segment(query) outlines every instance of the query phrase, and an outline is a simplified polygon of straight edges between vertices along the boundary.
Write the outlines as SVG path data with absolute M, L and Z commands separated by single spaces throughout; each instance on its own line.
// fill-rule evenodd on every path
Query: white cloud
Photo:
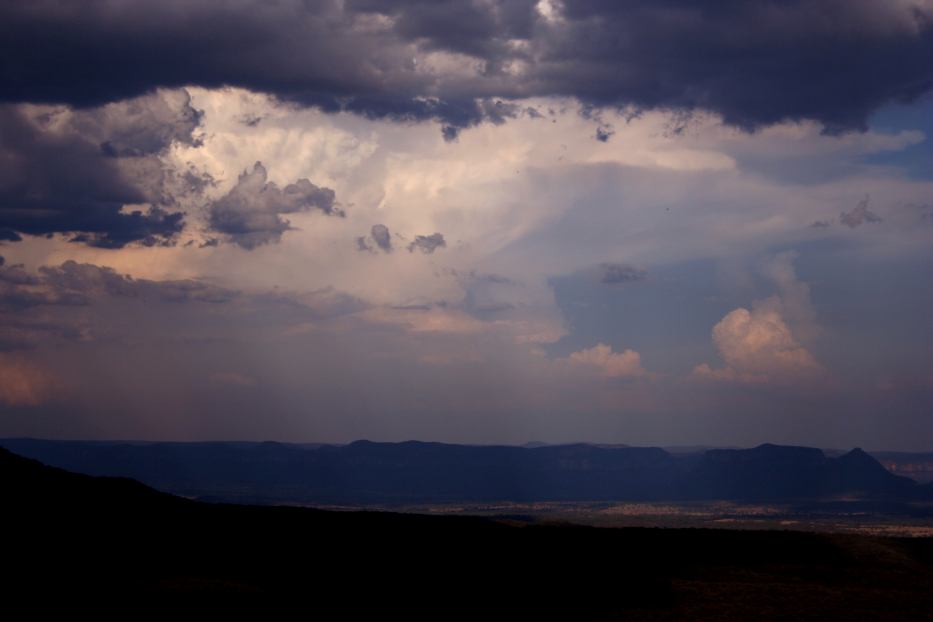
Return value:
M 110 266 L 124 272 L 156 279 L 206 276 L 221 279 L 235 273 L 238 285 L 268 286 L 271 282 L 295 289 L 316 289 L 339 283 L 342 289 L 385 304 L 398 304 L 415 297 L 438 298 L 446 287 L 432 276 L 440 268 L 474 269 L 483 265 L 529 282 L 600 263 L 608 257 L 637 264 L 663 263 L 719 255 L 724 245 L 738 253 L 806 237 L 842 234 L 834 230 L 816 232 L 808 226 L 816 219 L 833 217 L 867 191 L 889 203 L 929 196 L 931 184 L 876 174 L 861 176 L 855 193 L 852 179 L 827 176 L 810 188 L 775 182 L 783 167 L 803 162 L 807 171 L 870 153 L 907 148 L 924 137 L 917 132 L 822 135 L 818 124 L 782 124 L 751 135 L 724 126 L 715 115 L 696 114 L 682 132 L 671 131 L 670 115 L 654 111 L 633 117 L 607 110 L 587 119 L 569 99 L 530 99 L 520 104 L 537 109 L 540 116 L 524 115 L 500 125 L 486 124 L 463 131 L 455 144 L 444 141 L 436 124 L 399 124 L 282 105 L 269 97 L 241 90 L 191 88 L 192 106 L 203 111 L 203 140 L 196 144 L 174 143 L 165 163 L 181 170 L 190 165 L 213 176 L 218 185 L 206 188 L 207 199 L 219 200 L 235 186 L 239 174 L 261 159 L 271 182 L 283 187 L 302 177 L 336 192 L 337 205 L 347 213 L 346 220 L 326 219 L 300 212 L 288 217 L 293 228 L 277 248 L 264 247 L 246 255 L 234 248 L 128 248 L 116 254 L 55 241 L 31 240 L 11 258 L 34 266 L 72 258 Z M 404 248 L 415 234 L 442 233 L 449 244 L 442 257 L 407 257 L 401 252 L 378 263 L 356 251 L 355 239 L 377 223 L 407 237 L 396 245 Z M 189 240 L 210 215 L 203 207 L 185 206 L 189 227 L 181 242 Z M 593 132 L 603 122 L 616 130 L 609 142 L 593 140 Z M 912 237 L 930 237 L 913 226 Z M 851 178 L 865 169 L 845 169 Z M 898 235 L 898 248 L 904 248 L 905 237 Z
M 573 366 L 598 370 L 603 376 L 611 378 L 643 378 L 650 374 L 642 367 L 639 353 L 628 348 L 621 352 L 613 352 L 612 347 L 603 343 L 599 343 L 593 347 L 570 354 L 566 361 Z
M 778 310 L 771 304 L 754 305 L 752 310 L 741 308 L 730 311 L 712 330 L 713 340 L 726 366 L 717 370 L 706 363 L 696 366 L 691 374 L 696 378 L 702 380 L 731 381 L 755 383 L 782 383 L 811 380 L 824 373 L 824 369 L 806 348 L 801 345 L 794 336 Z

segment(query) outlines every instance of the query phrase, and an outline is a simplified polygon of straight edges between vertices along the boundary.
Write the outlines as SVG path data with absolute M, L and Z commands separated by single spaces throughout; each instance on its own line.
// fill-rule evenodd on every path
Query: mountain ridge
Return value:
M 750 501 L 816 498 L 855 494 L 876 498 L 933 498 L 929 488 L 887 471 L 879 462 L 858 447 L 838 457 L 828 457 L 821 449 L 766 443 L 750 449 L 714 449 L 688 454 L 673 454 L 657 447 L 608 447 L 581 443 L 527 447 L 501 445 L 479 446 L 419 441 L 392 443 L 361 440 L 345 445 L 296 445 L 270 442 L 146 443 L 51 441 L 36 439 L 4 439 L 0 445 L 45 463 L 80 473 L 129 477 L 165 492 L 202 499 L 267 503 L 336 504 L 360 505 L 484 501 L 616 501 L 727 500 Z

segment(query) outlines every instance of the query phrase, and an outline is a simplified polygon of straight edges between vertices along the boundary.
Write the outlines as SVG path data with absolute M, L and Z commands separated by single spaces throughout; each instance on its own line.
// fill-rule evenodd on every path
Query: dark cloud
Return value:
M 366 236 L 360 236 L 356 238 L 356 242 L 357 250 L 361 252 L 366 252 L 375 253 L 375 250 L 369 243 Z
M 370 236 L 361 236 L 356 239 L 357 249 L 362 252 L 376 253 L 378 249 L 386 253 L 390 253 L 394 250 L 391 235 L 388 227 L 382 224 L 376 224 L 371 227 Z
M 614 263 L 605 263 L 600 265 L 600 282 L 607 284 L 619 284 L 640 281 L 647 279 L 647 270 L 626 264 Z
M 80 135 L 99 143 L 104 154 L 111 157 L 137 157 L 160 154 L 175 142 L 196 146 L 201 144 L 200 138 L 195 133 L 202 121 L 203 112 L 192 107 L 189 94 L 184 89 L 179 89 L 136 98 L 132 100 L 95 109 L 80 110 L 71 113 L 71 124 Z
M 48 319 L 30 314 L 16 313 L 11 314 L 0 310 L 0 351 L 9 351 L 33 349 L 49 339 L 58 339 L 74 341 L 80 341 L 85 338 L 87 334 L 80 322 L 70 321 L 66 319 Z
M 39 283 L 58 296 L 65 296 L 77 300 L 89 301 L 102 296 L 130 297 L 169 302 L 186 302 L 191 301 L 216 303 L 229 301 L 237 295 L 236 291 L 196 280 L 174 280 L 156 281 L 144 279 L 135 279 L 119 273 L 112 269 L 91 264 L 81 264 L 74 261 L 67 261 L 59 266 L 51 267 L 40 267 L 39 272 Z
M 445 138 L 454 140 L 459 130 L 484 120 L 499 122 L 520 112 L 508 101 L 530 96 L 572 96 L 589 106 L 676 110 L 707 109 L 721 114 L 729 124 L 749 129 L 784 120 L 815 119 L 831 132 L 864 128 L 869 114 L 888 102 L 907 102 L 930 90 L 933 81 L 931 11 L 918 4 L 838 0 L 715 0 L 699 3 L 676 0 L 580 0 L 559 4 L 556 20 L 542 15 L 533 0 L 368 1 L 292 0 L 271 3 L 258 0 L 189 2 L 185 0 L 128 4 L 91 0 L 78 4 L 35 0 L 27 3 L 7 2 L 0 5 L 0 98 L 12 102 L 62 102 L 84 107 L 139 95 L 161 86 L 240 86 L 329 111 L 346 110 L 372 118 L 441 121 Z M 455 54 L 470 60 L 470 71 L 432 71 L 424 55 L 434 52 Z
M 848 212 L 844 211 L 840 213 L 840 222 L 852 229 L 856 228 L 866 223 L 878 223 L 882 222 L 882 218 L 869 209 L 869 198 L 867 197 L 859 202 L 857 206 Z
M 565 23 L 554 29 L 549 40 L 549 61 L 542 72 L 552 83 L 571 84 L 584 100 L 600 106 L 624 101 L 640 108 L 705 109 L 720 113 L 728 123 L 748 129 L 785 120 L 812 119 L 822 122 L 829 132 L 864 128 L 869 113 L 888 101 L 908 101 L 931 88 L 933 73 L 925 60 L 933 50 L 930 14 L 923 8 L 872 2 L 790 0 L 786 2 L 721 0 L 699 4 L 680 0 L 582 1 L 565 3 Z
M 193 280 L 169 280 L 159 281 L 131 278 L 106 267 L 67 261 L 58 266 L 45 266 L 32 273 L 20 265 L 0 266 L 0 350 L 12 350 L 36 347 L 50 340 L 88 341 L 115 328 L 116 323 L 132 328 L 136 314 L 142 312 L 137 308 L 131 321 L 127 324 L 126 309 L 119 307 L 119 301 L 132 302 L 155 314 L 159 313 L 155 305 L 177 306 L 181 303 L 215 304 L 228 303 L 240 297 L 239 292 L 203 281 Z
M 74 235 L 69 241 L 96 247 L 116 249 L 121 248 L 131 243 L 137 242 L 145 246 L 170 246 L 174 244 L 174 236 L 182 230 L 184 225 L 182 212 L 169 212 L 157 207 L 152 207 L 146 212 L 135 210 L 128 213 L 120 213 L 119 227 L 112 227 L 103 231 L 83 231 Z
M 524 112 L 529 118 L 536 119 L 543 119 L 544 115 L 539 112 L 536 108 L 532 107 L 526 107 Z
M 44 304 L 81 304 L 83 301 L 56 291 L 50 287 L 45 287 L 43 282 L 38 275 L 27 272 L 22 265 L 12 265 L 8 266 L 0 265 L 0 311 L 21 310 Z M 7 322 L 7 318 L 3 317 L 3 323 Z
M 459 128 L 455 127 L 451 125 L 443 125 L 441 129 L 442 135 L 445 141 L 450 142 L 456 141 L 459 136 Z
M 38 277 L 27 272 L 22 264 L 17 264 L 9 266 L 5 266 L 5 260 L 0 257 L 0 282 L 15 285 L 35 285 L 41 283 Z
M 67 261 L 57 266 L 45 266 L 31 272 L 20 265 L 0 265 L 0 351 L 33 348 L 64 340 L 75 342 L 116 341 L 131 345 L 155 338 L 163 344 L 173 340 L 233 339 L 238 337 L 226 331 L 230 322 L 242 322 L 241 326 L 265 325 L 274 333 L 291 326 L 303 329 L 311 322 L 336 320 L 369 308 L 369 303 L 332 287 L 305 292 L 279 290 L 243 292 L 201 280 L 154 280 L 134 278 L 103 266 Z
M 242 124 L 248 127 L 256 127 L 263 120 L 263 116 L 252 113 L 246 113 L 239 116 L 238 119 Z
M 422 253 L 431 254 L 438 248 L 442 248 L 446 247 L 446 242 L 442 233 L 436 233 L 429 235 L 417 235 L 414 240 L 409 244 L 408 248 L 409 252 L 413 252 L 419 249 Z
M 822 229 L 831 227 L 831 222 L 827 220 L 818 220 L 811 223 L 810 227 L 816 229 Z
M 603 142 L 608 142 L 611 137 L 615 134 L 615 130 L 611 127 L 607 126 L 605 127 L 598 127 L 596 131 L 595 137 L 598 141 Z
M 236 291 L 198 280 L 174 280 L 156 281 L 132 278 L 121 274 L 110 268 L 89 264 L 83 264 L 69 260 L 58 266 L 43 266 L 34 273 L 28 272 L 22 265 L 0 266 L 0 309 L 20 309 L 44 305 L 63 306 L 83 306 L 103 297 L 124 297 L 167 302 L 227 302 L 237 296 Z
M 303 178 L 281 189 L 275 184 L 267 181 L 267 170 L 257 161 L 251 171 L 244 171 L 239 177 L 237 184 L 225 195 L 209 205 L 209 225 L 213 231 L 223 234 L 233 243 L 250 250 L 264 244 L 279 242 L 283 233 L 291 228 L 290 223 L 281 214 L 299 213 L 317 209 L 328 215 L 343 216 L 343 211 L 336 207 L 334 190 L 319 187 Z
M 22 235 L 72 234 L 72 240 L 106 248 L 119 248 L 131 243 L 150 245 L 170 243 L 183 226 L 183 213 L 177 210 L 177 196 L 202 190 L 207 181 L 193 170 L 178 172 L 165 170 L 158 157 L 174 142 L 198 144 L 194 134 L 202 115 L 191 107 L 186 91 L 162 92 L 93 109 L 76 110 L 9 105 L 0 106 L 0 213 L 0 240 L 19 241 Z M 127 204 L 140 207 L 125 210 Z
M 393 251 L 391 235 L 388 228 L 384 225 L 380 224 L 372 225 L 371 232 L 371 237 L 377 246 L 385 252 L 389 253 Z

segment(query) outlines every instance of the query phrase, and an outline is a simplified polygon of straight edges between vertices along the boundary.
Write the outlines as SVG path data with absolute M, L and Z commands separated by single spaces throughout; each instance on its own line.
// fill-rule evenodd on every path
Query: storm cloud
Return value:
M 301 179 L 281 189 L 275 184 L 267 181 L 267 171 L 260 162 L 256 162 L 251 171 L 244 171 L 239 177 L 236 185 L 225 195 L 211 204 L 209 208 L 209 225 L 213 231 L 226 235 L 229 241 L 247 250 L 266 244 L 279 242 L 283 233 L 291 228 L 290 222 L 280 215 L 303 212 L 317 209 L 327 215 L 343 216 L 343 212 L 335 205 L 335 194 L 333 190 L 316 186 L 306 179 Z
M 329 111 L 345 110 L 372 118 L 440 121 L 448 138 L 456 137 L 458 130 L 484 120 L 498 122 L 519 112 L 508 100 L 539 96 L 570 96 L 589 106 L 676 110 L 707 110 L 720 114 L 728 124 L 749 129 L 786 120 L 813 119 L 832 132 L 865 128 L 868 114 L 889 102 L 909 101 L 928 91 L 933 83 L 931 11 L 925 2 L 821 1 L 720 0 L 699 4 L 675 0 L 588 0 L 568 2 L 449 0 L 444 2 L 298 1 L 268 3 L 255 0 L 116 4 L 102 0 L 73 4 L 39 0 L 28 3 L 5 3 L 0 10 L 0 99 L 10 102 L 47 102 L 89 106 L 140 95 L 158 87 L 193 85 L 208 87 L 238 86 Z
M 190 98 L 185 91 L 164 91 L 96 108 L 73 110 L 69 108 L 6 104 L 0 107 L 0 163 L 0 238 L 18 242 L 22 234 L 35 235 L 71 234 L 71 240 L 105 248 L 119 248 L 134 242 L 150 245 L 170 243 L 183 227 L 184 214 L 178 208 L 178 195 L 203 190 L 204 180 L 191 171 L 166 170 L 159 158 L 174 142 L 196 145 L 200 115 L 190 104 Z
M 762 442 L 917 447 L 931 437 L 929 382 L 933 361 L 929 321 L 933 299 L 922 284 L 933 261 L 929 222 L 933 0 L 717 0 L 701 3 L 678 0 L 326 0 L 82 1 L 0 2 L 0 245 L 0 374 L 16 380 L 0 389 L 2 436 L 207 439 L 229 438 L 348 442 L 360 437 L 488 443 L 541 441 L 641 444 L 745 444 Z

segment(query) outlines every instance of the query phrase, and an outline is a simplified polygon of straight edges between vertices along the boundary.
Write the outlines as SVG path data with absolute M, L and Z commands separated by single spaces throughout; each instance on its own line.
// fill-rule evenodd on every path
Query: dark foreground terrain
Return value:
M 106 614 L 109 609 L 133 618 L 163 612 L 181 615 L 200 610 L 215 616 L 227 612 L 268 614 L 288 610 L 311 619 L 397 618 L 401 619 L 792 620 L 933 620 L 933 540 L 797 532 L 672 529 L 605 529 L 553 524 L 532 524 L 518 519 L 361 512 L 330 512 L 301 508 L 206 504 L 162 494 L 134 481 L 73 474 L 0 450 L 0 473 L 4 502 L 3 596 L 7 607 L 26 603 L 33 618 L 47 608 Z

